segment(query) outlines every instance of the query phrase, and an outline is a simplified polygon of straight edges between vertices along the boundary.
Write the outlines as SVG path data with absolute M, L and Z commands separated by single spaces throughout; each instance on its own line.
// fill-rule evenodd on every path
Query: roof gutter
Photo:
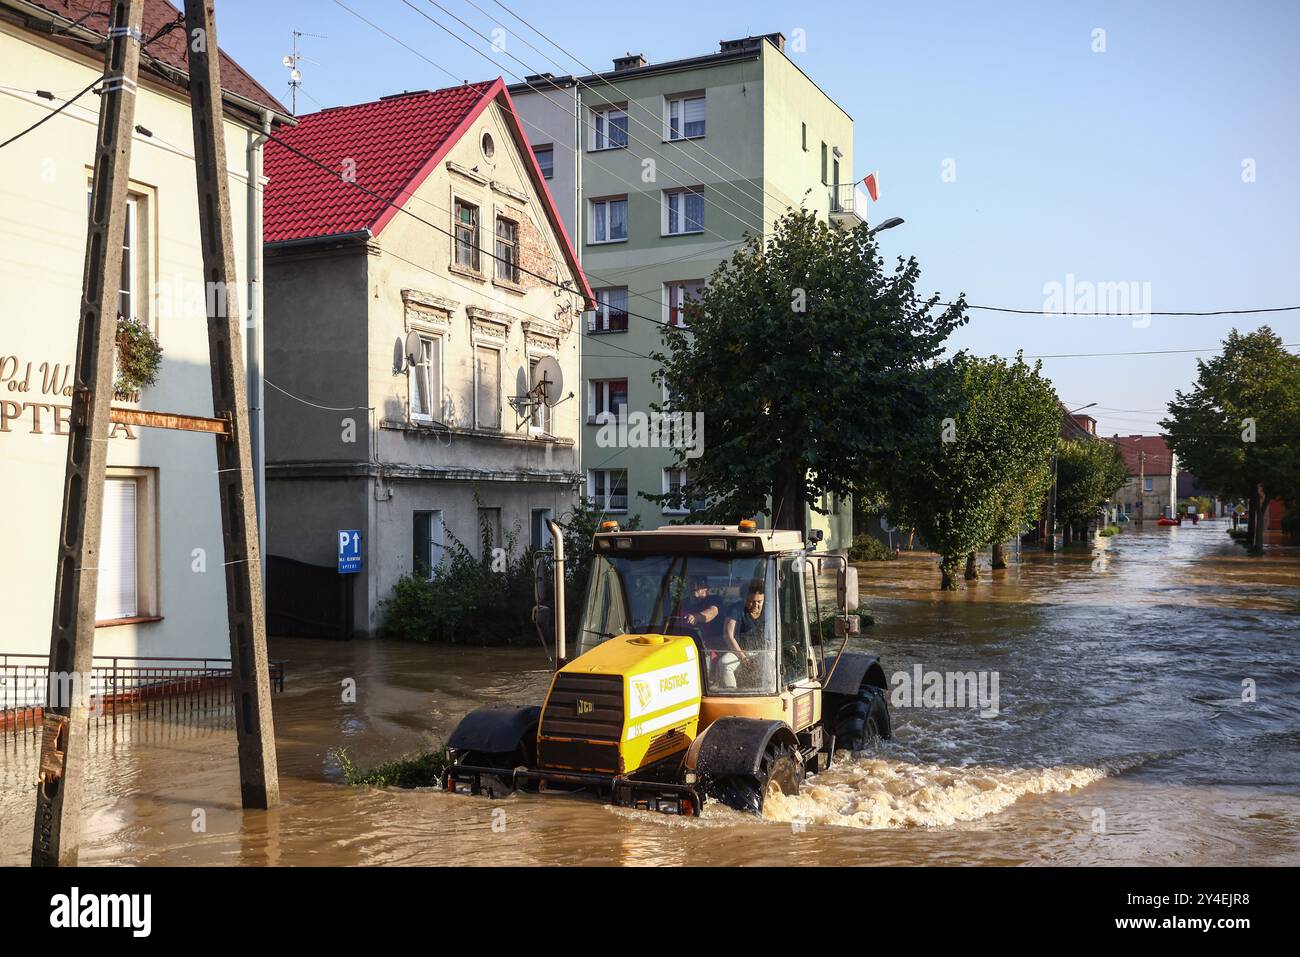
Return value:
M 356 242 L 369 242 L 374 236 L 369 228 L 346 233 L 307 237 L 297 239 L 268 242 L 264 244 L 266 251 L 283 251 L 310 246 L 334 243 L 342 244 Z

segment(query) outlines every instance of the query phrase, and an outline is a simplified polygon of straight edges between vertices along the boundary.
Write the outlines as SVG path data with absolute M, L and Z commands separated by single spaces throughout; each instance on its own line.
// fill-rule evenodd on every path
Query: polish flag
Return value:
M 876 171 L 869 174 L 864 178 L 863 183 L 872 201 L 878 201 L 879 195 L 879 173 Z

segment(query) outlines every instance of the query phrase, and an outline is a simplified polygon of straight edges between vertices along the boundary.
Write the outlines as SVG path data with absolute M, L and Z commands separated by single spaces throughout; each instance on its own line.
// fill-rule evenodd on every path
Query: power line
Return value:
M 416 6 L 409 0 L 402 0 L 403 4 L 496 67 L 501 66 L 491 57 L 451 29 Z M 666 162 L 670 163 L 691 179 L 690 172 L 628 131 L 628 137 L 649 152 L 657 155 Z M 487 43 L 492 43 L 490 38 L 482 34 L 465 21 L 433 0 L 427 0 L 430 4 L 455 20 Z M 716 204 L 714 208 L 735 220 L 747 230 L 761 232 L 761 228 L 736 215 L 726 208 Z M 503 50 L 506 56 L 523 66 L 526 70 L 540 72 L 517 56 Z M 558 109 L 566 113 L 568 109 L 538 89 L 537 93 Z M 520 82 L 527 83 L 525 77 L 506 68 L 505 72 Z M 728 197 L 717 192 L 715 199 L 724 199 L 744 212 L 743 208 Z M 684 189 L 692 189 L 690 181 L 671 184 Z M 703 231 L 721 239 L 725 238 L 700 224 Z M 558 91 L 560 87 L 551 79 L 545 81 Z
M 1077 354 L 1051 354 L 1024 356 L 1033 359 L 1058 358 L 1107 357 L 1115 357 L 1149 355 L 1180 354 L 1218 352 L 1220 347 L 1198 349 L 1158 350 Z M 1293 344 L 1283 344 L 1282 348 L 1291 348 L 1300 347 L 1300 343 Z
M 1023 315 L 1071 317 L 1141 318 L 1154 317 L 1196 317 L 1253 314 L 1300 311 L 1300 305 L 1268 308 L 1200 311 L 1103 312 L 1076 312 L 1039 309 L 1035 310 L 981 305 L 967 304 L 965 308 Z M 936 303 L 950 308 L 951 303 Z
M 630 107 L 635 102 L 645 112 L 653 116 L 653 111 L 636 101 L 609 79 L 599 74 L 570 51 L 556 42 L 530 22 L 518 14 L 499 0 L 493 0 L 496 4 L 551 45 L 577 63 L 591 75 L 595 76 L 601 83 L 615 90 L 618 94 L 626 99 Z M 743 179 L 749 178 L 701 145 L 697 143 L 697 148 L 703 153 L 720 164 L 730 172 Z M 789 205 L 788 200 L 777 197 L 760 184 L 764 194 L 781 205 Z M 575 81 L 595 93 L 591 86 L 574 77 Z M 722 178 L 717 171 L 700 162 L 711 173 Z M 551 62 L 559 67 L 556 61 L 548 57 Z M 478 9 L 473 0 L 467 1 Z M 524 40 L 532 49 L 537 49 Z M 653 133 L 653 129 L 642 124 Z
M 78 93 L 22 131 L 12 136 L 0 144 L 0 150 L 31 132 L 55 116 L 74 103 L 87 93 L 97 84 L 106 78 L 106 74 L 102 74 L 93 80 Z

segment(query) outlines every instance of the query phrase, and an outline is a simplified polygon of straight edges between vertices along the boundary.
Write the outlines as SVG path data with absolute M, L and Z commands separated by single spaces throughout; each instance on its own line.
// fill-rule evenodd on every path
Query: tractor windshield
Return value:
M 721 558 L 699 555 L 597 555 L 594 562 L 577 648 L 581 655 L 607 639 L 625 634 L 685 635 L 695 638 L 703 653 L 708 694 L 774 694 L 776 690 L 776 643 L 773 609 L 776 599 L 775 564 L 771 557 Z

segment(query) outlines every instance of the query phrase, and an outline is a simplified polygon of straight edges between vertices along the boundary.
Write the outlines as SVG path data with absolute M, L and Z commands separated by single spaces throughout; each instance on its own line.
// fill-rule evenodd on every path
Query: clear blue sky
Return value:
M 1150 283 L 1150 310 L 1253 308 L 1300 303 L 1300 2 L 1208 2 L 797 4 L 749 0 L 574 3 L 502 0 L 582 61 L 601 70 L 626 51 L 643 52 L 652 62 L 712 52 L 720 40 L 749 34 L 804 31 L 807 51 L 790 56 L 855 118 L 857 176 L 879 169 L 883 192 L 870 217 L 903 216 L 907 224 L 879 236 L 886 257 L 915 254 L 922 266 L 922 288 L 977 303 L 1041 310 L 1047 282 Z M 282 65 L 294 29 L 327 36 L 302 40 L 304 84 L 298 111 L 369 100 L 390 92 L 448 86 L 449 78 L 328 0 L 220 0 L 221 45 L 287 104 L 287 71 Z M 1008 317 L 976 311 L 953 343 L 981 354 L 1050 354 L 1215 347 L 1228 330 L 1270 324 L 1288 342 L 1300 342 L 1300 313 L 1224 318 L 1153 318 L 1145 329 L 1123 319 Z M 1046 359 L 1043 367 L 1070 404 L 1098 403 L 1099 428 L 1108 433 L 1152 433 L 1165 402 L 1195 377 L 1195 355 Z M 557 69 L 515 38 L 515 30 L 575 72 L 582 72 L 489 0 L 444 0 L 439 2 L 488 35 L 499 23 L 507 28 L 507 50 L 536 69 L 527 71 L 502 54 L 497 69 L 397 0 L 343 0 L 462 79 Z M 411 1 L 494 56 L 488 46 L 424 0 Z M 1255 183 L 1241 179 L 1244 160 L 1254 160 Z M 1105 52 L 1093 52 L 1097 28 L 1105 30 Z

